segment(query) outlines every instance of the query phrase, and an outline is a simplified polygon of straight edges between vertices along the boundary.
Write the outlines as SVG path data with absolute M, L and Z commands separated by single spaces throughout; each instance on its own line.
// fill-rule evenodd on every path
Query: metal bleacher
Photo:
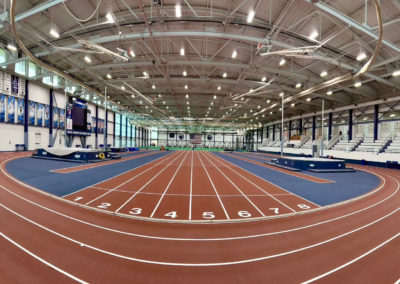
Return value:
M 384 148 L 391 141 L 389 137 L 385 138 L 381 138 L 374 141 L 374 139 L 372 138 L 364 138 L 363 142 L 355 149 L 355 151 L 362 152 L 369 152 L 380 153 Z
M 359 137 L 349 141 L 345 140 L 340 140 L 332 149 L 332 150 L 339 151 L 347 151 L 349 152 L 354 150 L 359 144 L 363 142 L 363 138 L 361 137 Z
M 384 151 L 386 153 L 400 153 L 400 137 L 397 137 L 392 140 L 392 141 Z

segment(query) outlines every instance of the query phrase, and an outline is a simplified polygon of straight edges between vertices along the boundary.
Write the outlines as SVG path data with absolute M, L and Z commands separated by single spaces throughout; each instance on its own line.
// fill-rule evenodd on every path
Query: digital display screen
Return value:
M 87 109 L 75 104 L 73 106 L 72 112 L 72 116 L 73 130 L 86 131 L 87 129 Z

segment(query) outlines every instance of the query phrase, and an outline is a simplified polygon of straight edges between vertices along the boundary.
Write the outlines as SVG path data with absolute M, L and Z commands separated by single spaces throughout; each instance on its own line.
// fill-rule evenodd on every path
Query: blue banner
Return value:
M 45 105 L 44 108 L 44 117 L 45 127 L 50 127 L 50 107 L 49 105 Z
M 15 97 L 8 97 L 8 120 L 6 120 L 10 123 L 15 123 Z
M 0 122 L 5 122 L 5 111 L 6 107 L 5 109 L 6 103 L 6 95 L 2 94 L 0 96 Z
M 44 109 L 44 105 L 40 103 L 38 103 L 37 108 L 37 125 L 39 126 L 43 126 L 43 117 Z
M 30 101 L 29 104 L 29 125 L 35 125 L 36 112 L 37 104 L 38 103 Z
M 64 129 L 65 125 L 65 109 L 60 109 L 59 116 L 59 127 L 63 129 Z
M 53 109 L 53 126 L 54 128 L 58 128 L 59 114 L 59 109 L 55 107 Z
M 24 122 L 24 113 L 25 101 L 22 99 L 18 99 L 17 108 L 17 123 L 19 124 L 23 124 Z

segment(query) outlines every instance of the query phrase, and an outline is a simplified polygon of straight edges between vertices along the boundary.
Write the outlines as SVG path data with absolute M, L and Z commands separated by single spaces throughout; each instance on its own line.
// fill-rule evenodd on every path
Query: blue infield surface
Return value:
M 233 154 L 239 156 L 236 158 L 221 153 L 213 153 L 216 155 L 270 182 L 310 201 L 321 206 L 325 206 L 354 198 L 367 193 L 379 186 L 380 182 L 379 178 L 372 174 L 362 171 L 358 171 L 346 173 L 315 173 L 307 171 L 303 171 L 302 173 L 312 176 L 329 180 L 334 181 L 334 183 L 317 183 L 283 173 L 277 170 L 271 169 L 239 159 L 240 157 L 261 162 L 265 161 L 264 156 L 260 158 L 253 158 L 248 155 Z
M 81 189 L 105 180 L 138 167 L 144 164 L 155 160 L 174 152 L 172 151 L 163 151 L 150 156 L 140 157 L 135 159 L 119 162 L 115 164 L 106 165 L 94 168 L 71 173 L 59 173 L 51 172 L 51 170 L 69 167 L 85 165 L 75 163 L 59 161 L 36 159 L 29 157 L 13 160 L 9 162 L 6 166 L 8 172 L 18 179 L 30 185 L 58 196 L 63 196 L 72 193 Z M 132 155 L 124 155 L 123 158 L 140 154 L 144 152 L 137 152 Z

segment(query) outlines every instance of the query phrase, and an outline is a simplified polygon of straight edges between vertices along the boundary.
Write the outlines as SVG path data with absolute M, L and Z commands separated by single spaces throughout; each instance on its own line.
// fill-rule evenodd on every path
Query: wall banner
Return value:
M 6 120 L 10 123 L 15 123 L 15 97 L 10 97 L 12 96 L 8 97 L 8 120 Z
M 62 129 L 64 129 L 65 125 L 65 109 L 60 109 L 59 112 L 59 127 Z
M 19 124 L 23 124 L 24 122 L 24 113 L 25 101 L 22 99 L 18 99 L 17 106 L 17 123 Z
M 50 127 L 50 107 L 49 105 L 45 105 L 44 108 L 44 119 L 45 127 Z
M 37 125 L 39 126 L 43 126 L 43 117 L 44 109 L 44 105 L 40 103 L 38 103 L 37 108 Z
M 2 94 L 0 94 L 0 122 L 5 122 L 6 105 L 6 95 Z
M 29 125 L 35 125 L 36 113 L 37 107 L 37 103 L 35 102 L 30 101 L 29 104 Z
M 53 109 L 53 126 L 54 128 L 58 128 L 59 114 L 59 109 L 55 107 Z

